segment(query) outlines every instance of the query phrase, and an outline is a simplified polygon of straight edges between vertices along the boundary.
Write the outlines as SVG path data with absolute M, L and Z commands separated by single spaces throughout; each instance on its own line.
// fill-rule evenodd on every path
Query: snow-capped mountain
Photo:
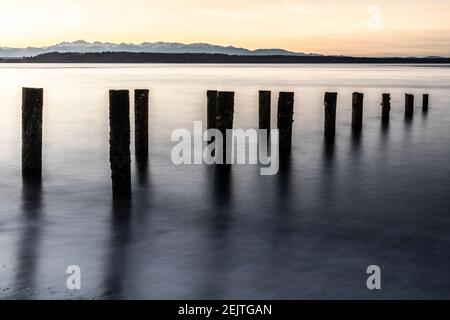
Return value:
M 64 42 L 54 45 L 46 47 L 11 48 L 5 47 L 0 47 L 0 58 L 17 58 L 34 56 L 45 53 L 54 52 L 66 53 L 69 52 L 83 53 L 102 52 L 132 52 L 155 53 L 199 53 L 216 54 L 239 55 L 253 55 L 257 56 L 270 55 L 293 55 L 297 56 L 314 55 L 318 54 L 308 54 L 292 52 L 281 49 L 265 49 L 251 50 L 243 48 L 238 48 L 231 46 L 222 46 L 205 43 L 195 43 L 191 44 L 160 42 L 153 42 L 155 43 L 146 42 L 139 44 L 117 43 L 89 42 L 82 40 L 71 42 Z

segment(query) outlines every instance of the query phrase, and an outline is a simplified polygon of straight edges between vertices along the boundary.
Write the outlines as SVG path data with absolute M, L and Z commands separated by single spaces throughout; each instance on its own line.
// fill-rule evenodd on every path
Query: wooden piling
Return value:
M 386 93 L 383 93 L 382 98 L 382 121 L 385 125 L 386 124 L 389 122 L 390 117 L 391 103 L 391 99 L 390 94 Z
M 149 128 L 148 124 L 149 108 L 149 90 L 143 89 L 136 89 L 135 92 L 135 150 L 137 159 L 148 159 L 148 134 Z
M 423 103 L 422 108 L 423 112 L 427 112 L 429 108 L 429 94 L 423 94 Z
M 271 92 L 269 91 L 259 91 L 259 129 L 261 130 L 265 129 L 266 130 L 270 130 L 271 126 Z
M 333 92 L 328 92 L 326 93 L 325 94 L 325 100 L 324 104 L 325 108 L 325 124 L 324 122 L 325 128 L 325 137 L 327 140 L 334 139 L 335 135 L 336 127 L 336 115 L 337 97 L 337 93 Z
M 352 127 L 353 131 L 358 132 L 362 131 L 363 119 L 363 106 L 364 94 L 362 93 L 355 92 L 354 94 L 353 92 L 352 109 Z
M 109 117 L 110 121 L 110 160 L 112 176 L 113 197 L 131 197 L 131 181 L 130 158 L 130 129 L 129 94 L 128 90 L 110 90 L 109 94 L 110 104 L 110 113 Z
M 24 178 L 41 178 L 42 174 L 42 133 L 43 111 L 43 89 L 29 88 L 23 88 L 22 91 L 22 174 Z
M 222 157 L 223 163 L 221 164 L 231 164 L 232 139 L 227 138 L 227 129 L 233 129 L 234 109 L 234 92 L 224 92 L 220 91 L 222 92 L 218 92 L 218 102 L 216 122 L 217 129 L 221 132 L 223 139 L 223 153 L 222 151 L 223 159 Z M 228 149 L 228 155 L 226 154 Z
M 212 129 L 217 129 L 217 120 L 218 98 L 218 91 L 214 90 L 208 90 L 207 93 L 207 130 Z M 214 138 L 210 138 L 212 139 L 209 139 L 208 144 L 212 143 L 214 140 Z
M 414 114 L 414 95 L 410 94 L 405 94 L 405 117 L 410 118 L 412 118 Z
M 280 154 L 290 153 L 292 144 L 292 125 L 294 121 L 293 117 L 294 111 L 294 92 L 280 92 L 278 102 L 278 114 L 277 125 L 279 132 L 279 148 Z

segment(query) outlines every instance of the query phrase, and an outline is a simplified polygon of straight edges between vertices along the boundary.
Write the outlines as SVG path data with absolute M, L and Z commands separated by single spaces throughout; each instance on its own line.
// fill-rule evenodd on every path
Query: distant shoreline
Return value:
M 85 53 L 59 53 L 53 52 L 40 55 L 34 57 L 14 58 L 0 58 L 0 63 L 137 63 L 174 63 L 179 64 L 196 63 L 213 64 L 217 63 L 224 64 L 234 64 L 238 63 L 253 64 L 325 64 L 329 63 L 338 64 L 365 64 L 369 63 L 390 64 L 450 64 L 450 58 L 433 57 L 421 58 L 410 58 L 388 57 L 384 58 L 336 56 L 285 56 L 281 55 L 267 56 L 249 56 L 237 55 L 188 53 L 184 54 L 174 53 L 143 53 L 121 52 Z

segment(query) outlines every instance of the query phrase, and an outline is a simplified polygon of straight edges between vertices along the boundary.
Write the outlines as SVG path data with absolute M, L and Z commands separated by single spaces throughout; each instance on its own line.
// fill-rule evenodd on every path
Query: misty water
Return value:
M 78 299 L 155 299 L 370 298 L 450 298 L 450 70 L 449 66 L 378 65 L 11 65 L 3 64 L 0 70 L 0 298 L 51 299 L 67 298 Z M 272 124 L 276 127 L 276 104 L 279 91 L 295 91 L 295 117 L 292 155 L 276 176 L 260 176 L 258 166 L 245 165 L 233 166 L 228 177 L 219 176 L 208 165 L 174 166 L 169 154 L 175 143 L 170 141 L 172 130 L 179 128 L 193 129 L 194 121 L 206 121 L 206 93 L 207 89 L 235 91 L 235 128 L 256 128 L 258 123 L 258 90 L 272 90 Z M 109 156 L 108 89 L 150 88 L 150 155 L 148 166 L 138 165 L 132 157 L 133 200 L 131 204 L 114 205 L 112 201 Z M 43 178 L 41 186 L 23 184 L 21 176 L 21 87 L 44 87 Z M 323 138 L 323 98 L 325 91 L 338 91 L 337 134 L 334 146 L 325 145 Z M 351 134 L 351 95 L 355 90 L 365 93 L 364 126 L 360 138 Z M 73 292 L 66 288 L 66 267 L 79 264 L 82 271 L 82 290 Z M 382 270 L 382 291 L 372 292 L 366 286 L 368 265 L 379 265 Z M 392 95 L 391 121 L 387 128 L 381 125 L 381 95 L 386 92 Z M 413 93 L 416 97 L 415 116 L 410 122 L 404 119 L 404 93 Z M 421 113 L 422 93 L 430 93 L 429 113 Z

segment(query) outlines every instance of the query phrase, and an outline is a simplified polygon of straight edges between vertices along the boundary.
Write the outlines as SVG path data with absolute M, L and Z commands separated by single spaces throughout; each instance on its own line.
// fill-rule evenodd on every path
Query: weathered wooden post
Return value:
M 265 129 L 266 130 L 270 130 L 271 126 L 271 92 L 269 91 L 259 91 L 259 129 L 261 130 Z
M 427 112 L 429 108 L 429 94 L 423 94 L 423 104 L 422 108 L 423 112 Z
M 218 98 L 218 91 L 214 90 L 208 90 L 207 93 L 207 130 L 212 129 L 216 129 L 217 127 L 217 120 Z M 213 136 L 210 140 L 209 138 L 208 144 L 212 143 L 214 141 L 214 137 Z
M 110 113 L 109 117 L 110 123 L 110 160 L 112 177 L 113 197 L 131 197 L 131 180 L 130 157 L 130 129 L 129 94 L 128 90 L 110 90 L 109 94 L 110 104 Z
M 410 118 L 412 118 L 414 114 L 414 95 L 410 94 L 405 94 L 405 117 Z
M 382 123 L 385 124 L 389 123 L 391 106 L 391 99 L 390 95 L 391 94 L 383 93 L 382 98 Z
M 335 136 L 336 126 L 336 115 L 337 97 L 337 93 L 333 92 L 326 92 L 325 95 L 325 103 L 324 101 L 325 109 L 325 138 L 328 140 L 333 140 Z
M 279 132 L 279 148 L 280 154 L 289 154 L 291 150 L 292 142 L 292 125 L 294 121 L 293 117 L 294 111 L 294 92 L 280 92 L 278 102 L 278 114 L 277 125 Z
M 364 94 L 362 93 L 355 92 L 354 94 L 353 92 L 352 109 L 352 127 L 353 131 L 358 132 L 362 131 L 363 117 L 363 106 Z
M 231 164 L 232 145 L 233 145 L 232 137 L 227 137 L 227 130 L 233 129 L 234 109 L 234 92 L 218 92 L 218 102 L 216 123 L 217 129 L 221 132 L 223 139 L 222 159 L 217 159 L 219 164 Z
M 40 179 L 42 176 L 42 133 L 43 111 L 43 89 L 29 88 L 23 88 L 22 91 L 22 174 L 24 178 L 33 178 Z
M 149 108 L 149 90 L 143 89 L 136 89 L 135 92 L 135 150 L 137 159 L 146 160 L 148 157 L 148 134 L 149 128 L 148 124 Z

